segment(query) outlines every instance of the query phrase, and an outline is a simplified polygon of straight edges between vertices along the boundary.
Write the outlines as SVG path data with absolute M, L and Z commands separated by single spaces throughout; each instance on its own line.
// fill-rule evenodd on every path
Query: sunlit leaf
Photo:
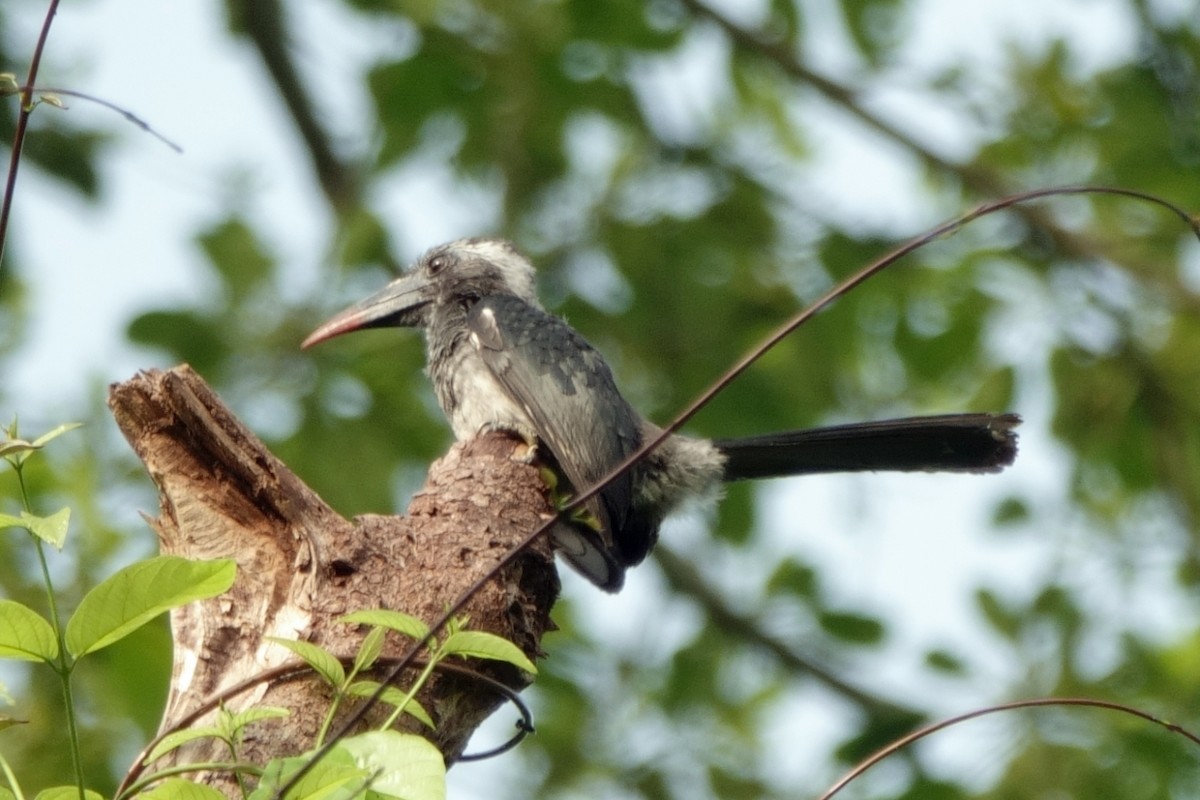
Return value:
M 444 800 L 446 794 L 444 761 L 441 753 L 427 740 L 419 736 L 391 731 L 377 731 L 344 739 L 338 747 L 350 753 L 358 767 L 379 776 L 372 784 L 372 790 L 391 797 L 398 797 L 407 800 Z
M 16 437 L 17 425 L 15 420 L 9 427 L 7 440 L 0 443 L 0 456 L 7 458 L 15 464 L 20 465 L 35 451 L 40 449 L 54 439 L 67 432 L 81 427 L 83 423 L 65 423 L 58 426 L 36 438 L 31 442 Z
M 37 660 L 52 662 L 59 656 L 58 643 L 50 623 L 31 609 L 13 600 L 0 600 L 0 658 L 10 658 L 20 660 Z
M 66 507 L 47 517 L 41 517 L 22 512 L 19 523 L 40 539 L 60 550 L 65 542 L 70 520 L 70 508 Z M 5 517 L 0 514 L 0 526 L 10 524 Z
M 346 679 L 345 670 L 338 658 L 323 648 L 310 642 L 284 639 L 277 637 L 268 637 L 269 640 L 291 651 L 298 656 L 311 667 L 330 685 L 336 687 L 342 686 Z
M 20 439 L 9 439 L 0 443 L 0 456 L 10 458 L 26 455 L 32 451 L 36 451 L 40 447 L 30 442 Z
M 69 522 L 70 512 L 69 508 L 65 508 L 48 517 L 41 517 L 22 511 L 19 517 L 6 514 L 0 514 L 0 528 L 11 527 L 19 527 L 27 529 L 44 541 L 60 549 L 65 538 Z
M 356 611 L 339 618 L 340 622 L 351 624 L 363 624 L 377 626 L 396 631 L 415 640 L 423 639 L 429 632 L 428 626 L 420 620 L 410 615 L 401 612 L 384 609 Z
M 43 447 L 51 441 L 66 433 L 79 428 L 83 426 L 83 423 L 77 422 L 63 423 L 38 437 L 34 440 L 33 445 L 36 447 Z
M 348 752 L 339 748 L 335 749 L 310 768 L 302 778 L 283 796 L 285 800 L 352 800 L 361 796 L 362 790 L 370 776 L 367 771 L 355 765 L 352 757 Z M 249 796 L 249 800 L 267 800 L 278 797 L 278 790 L 288 783 L 292 776 L 311 761 L 310 755 L 272 760 L 266 767 L 257 787 Z
M 39 792 L 35 796 L 35 800 L 80 800 L 80 795 L 79 788 L 73 785 L 66 785 L 62 786 L 57 786 L 45 789 Z M 105 800 L 104 796 L 97 792 L 89 789 L 84 791 L 84 800 Z
M 173 732 L 168 734 L 158 741 L 143 761 L 143 765 L 149 765 L 166 754 L 190 742 L 210 738 L 223 739 L 222 731 L 215 727 L 197 727 Z
M 137 795 L 142 800 L 225 800 L 225 795 L 213 788 L 192 782 L 182 778 L 169 778 L 156 784 L 150 789 Z
M 435 727 L 433 719 L 423 707 L 413 698 L 406 700 L 406 692 L 394 686 L 388 686 L 380 697 L 381 701 L 398 708 L 403 702 L 404 711 L 431 729 Z M 372 697 L 378 689 L 380 684 L 376 681 L 362 680 L 353 683 L 347 690 L 348 694 L 359 697 Z
M 443 649 L 447 654 L 501 661 L 509 663 L 527 672 L 536 674 L 537 668 L 529 658 L 514 644 L 494 634 L 481 631 L 456 631 L 446 638 Z
M 386 628 L 376 627 L 370 630 L 364 638 L 355 657 L 354 668 L 357 673 L 370 668 L 378 658 L 382 651 L 386 635 Z
M 66 633 L 67 647 L 76 658 L 112 644 L 165 611 L 194 601 L 219 595 L 229 589 L 236 575 L 236 564 L 230 559 L 195 561 L 173 556 L 161 556 L 127 566 L 88 592 L 67 624 Z

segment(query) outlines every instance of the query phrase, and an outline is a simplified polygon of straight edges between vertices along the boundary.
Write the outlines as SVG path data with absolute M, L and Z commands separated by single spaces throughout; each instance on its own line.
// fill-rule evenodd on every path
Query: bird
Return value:
M 646 443 L 658 439 L 663 430 L 642 417 L 623 396 L 605 359 L 568 322 L 544 309 L 537 296 L 534 267 L 508 240 L 482 237 L 457 240 L 428 249 L 409 270 L 374 293 L 325 321 L 300 344 L 305 349 L 348 332 L 371 328 L 398 327 L 423 329 L 426 342 L 426 372 L 456 440 L 468 440 L 492 430 L 519 436 L 550 471 L 563 495 L 588 491 Z M 586 513 L 559 520 L 549 532 L 556 549 L 571 566 L 599 588 L 615 593 L 623 586 L 626 570 L 642 562 L 655 545 L 662 520 L 687 499 L 714 494 L 724 482 L 845 471 L 903 471 L 998 472 L 1015 461 L 1019 415 L 1008 413 L 963 413 L 862 422 L 725 439 L 704 439 L 673 433 L 585 503 Z

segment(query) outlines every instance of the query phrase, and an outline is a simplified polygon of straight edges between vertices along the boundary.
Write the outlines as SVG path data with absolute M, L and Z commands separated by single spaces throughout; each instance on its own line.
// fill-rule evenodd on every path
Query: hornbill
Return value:
M 603 357 L 563 320 L 545 311 L 537 299 L 533 266 L 505 240 L 474 237 L 441 245 L 426 252 L 409 272 L 322 324 L 301 345 L 305 348 L 346 332 L 373 327 L 423 327 L 427 345 L 427 374 L 457 440 L 466 440 L 492 429 L 518 434 L 575 492 L 588 489 L 662 430 L 642 418 L 622 396 Z M 616 591 L 623 585 L 625 569 L 641 562 L 654 545 L 662 519 L 684 499 L 710 492 L 724 481 L 829 472 L 885 470 L 995 473 L 1013 462 L 1016 452 L 1016 414 L 955 414 L 858 423 L 732 439 L 705 440 L 674 434 L 586 503 L 587 514 L 558 523 L 550 532 L 558 550 L 574 568 L 603 590 Z

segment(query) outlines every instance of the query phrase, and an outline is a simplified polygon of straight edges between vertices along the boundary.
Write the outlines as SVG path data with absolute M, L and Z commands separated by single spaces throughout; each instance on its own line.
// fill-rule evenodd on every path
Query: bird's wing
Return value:
M 575 330 L 558 318 L 515 297 L 499 295 L 482 298 L 470 311 L 467 322 L 470 340 L 505 391 L 530 417 L 541 445 L 548 450 L 577 492 L 589 488 L 641 445 L 640 419 L 620 394 L 608 366 L 601 357 Z M 633 475 L 627 471 L 601 492 L 602 521 L 615 540 L 622 564 L 637 563 L 650 545 L 634 541 L 621 541 L 627 536 L 642 536 L 639 532 L 627 531 L 634 490 Z

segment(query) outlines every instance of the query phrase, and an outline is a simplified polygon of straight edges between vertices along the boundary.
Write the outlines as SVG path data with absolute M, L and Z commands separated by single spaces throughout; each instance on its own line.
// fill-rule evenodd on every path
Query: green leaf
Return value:
M 480 631 L 458 631 L 449 636 L 443 646 L 443 651 L 448 654 L 502 661 L 513 665 L 533 675 L 538 671 L 532 661 L 514 644 L 496 635 Z
M 818 621 L 824 631 L 846 642 L 864 645 L 877 644 L 883 640 L 885 632 L 884 626 L 878 619 L 854 613 L 844 612 L 822 612 L 818 617 Z
M 0 442 L 0 457 L 8 458 L 10 462 L 19 465 L 29 453 L 33 452 L 40 448 L 32 443 L 22 439 L 15 438 L 11 438 L 3 442 Z
M 381 653 L 386 635 L 386 629 L 379 627 L 373 627 L 364 638 L 355 657 L 354 671 L 358 673 L 370 668 L 376 661 Z
M 416 700 L 411 698 L 406 702 L 407 693 L 396 687 L 390 685 L 380 697 L 381 701 L 398 708 L 404 703 L 404 711 L 431 729 L 435 729 L 435 724 L 432 718 L 428 713 Z M 372 697 L 380 685 L 378 681 L 363 680 L 354 682 L 347 690 L 347 694 L 358 697 Z
M 60 550 L 65 540 L 69 524 L 70 512 L 69 508 L 64 508 L 48 517 L 41 517 L 22 511 L 19 517 L 0 513 L 0 528 L 13 527 L 25 528 L 42 540 Z
M 274 260 L 265 250 L 254 230 L 242 220 L 235 217 L 227 219 L 198 236 L 198 242 L 208 257 L 210 262 L 219 272 L 225 284 L 233 293 L 235 301 L 244 298 L 270 278 L 274 265 Z
M 54 439 L 68 432 L 76 429 L 82 427 L 83 423 L 75 422 L 62 424 L 35 439 L 32 444 L 36 448 L 41 448 Z
M 423 621 L 402 612 L 383 609 L 357 611 L 342 617 L 338 621 L 349 624 L 364 624 L 377 626 L 392 630 L 417 640 L 423 639 L 429 632 L 429 628 Z
M 35 800 L 79 800 L 79 788 L 73 785 L 65 785 L 44 789 L 35 796 Z M 106 800 L 103 796 L 97 792 L 92 790 L 85 790 L 84 793 L 85 800 Z
M 353 800 L 361 795 L 361 790 L 370 774 L 354 765 L 351 755 L 337 747 L 319 762 L 284 796 L 284 800 Z M 255 790 L 250 795 L 249 800 L 269 800 L 276 797 L 280 788 L 301 768 L 311 760 L 311 753 L 300 756 L 280 759 L 269 762 Z
M 976 605 L 992 628 L 1012 641 L 1016 641 L 1022 628 L 1022 621 L 1019 613 L 1006 605 L 996 593 L 986 588 L 978 588 L 975 594 Z
M 288 649 L 298 656 L 311 667 L 329 684 L 334 687 L 341 687 L 345 683 L 346 677 L 344 668 L 336 657 L 320 646 L 307 642 L 295 640 L 289 640 L 276 637 L 266 637 L 271 641 Z
M 0 731 L 18 725 L 27 724 L 27 720 L 18 719 L 5 714 L 0 714 Z
M 444 800 L 446 794 L 444 761 L 440 751 L 425 739 L 419 736 L 391 731 L 376 731 L 344 739 L 339 746 L 352 756 L 356 765 L 377 776 L 370 787 L 373 792 L 413 800 Z
M 925 663 L 929 668 L 945 674 L 961 676 L 967 674 L 967 668 L 962 659 L 946 650 L 937 649 L 926 652 Z
M 195 561 L 173 556 L 161 556 L 127 566 L 88 592 L 67 624 L 66 639 L 68 649 L 77 658 L 116 642 L 163 612 L 197 600 L 213 597 L 227 591 L 236 577 L 236 564 L 230 559 Z
M 768 592 L 773 595 L 782 593 L 789 594 L 816 601 L 820 595 L 818 574 L 812 566 L 801 562 L 791 556 L 782 560 L 770 576 L 766 585 Z
M 208 738 L 224 739 L 222 731 L 215 727 L 200 727 L 176 731 L 166 735 L 158 742 L 144 760 L 142 765 L 149 765 L 167 753 L 191 741 Z
M 63 130 L 41 127 L 37 135 L 26 139 L 25 154 L 49 175 L 68 184 L 89 198 L 97 198 L 99 187 L 99 177 L 95 167 L 97 151 L 107 138 L 105 134 L 93 131 Z
M 194 783 L 182 778 L 170 778 L 159 783 L 151 790 L 136 795 L 141 800 L 225 800 L 225 795 L 210 787 Z
M 30 517 L 28 526 L 32 533 L 61 551 L 67 535 L 70 519 L 70 507 L 65 507 L 47 517 Z
M 355 207 L 340 219 L 339 243 L 341 248 L 338 263 L 348 266 L 371 264 L 378 264 L 387 258 L 389 251 L 389 239 L 388 228 L 379 218 L 364 207 Z
M 1031 511 L 1028 505 L 1023 499 L 1015 497 L 1009 497 L 1000 502 L 993 512 L 992 519 L 993 523 L 996 527 L 1022 524 L 1027 522 L 1031 516 Z
M 22 660 L 53 662 L 59 655 L 59 647 L 52 627 L 49 622 L 31 609 L 18 602 L 10 600 L 0 600 L 0 657 Z
M 188 362 L 199 374 L 210 375 L 218 372 L 231 350 L 230 329 L 219 321 L 197 311 L 176 310 L 172 311 L 149 311 L 135 318 L 128 324 L 127 335 L 135 343 L 163 349 L 177 359 Z
M 268 720 L 286 718 L 292 713 L 286 708 L 271 706 L 260 706 L 233 713 L 229 713 L 227 719 L 222 725 L 230 735 L 239 735 L 244 728 L 256 722 Z

